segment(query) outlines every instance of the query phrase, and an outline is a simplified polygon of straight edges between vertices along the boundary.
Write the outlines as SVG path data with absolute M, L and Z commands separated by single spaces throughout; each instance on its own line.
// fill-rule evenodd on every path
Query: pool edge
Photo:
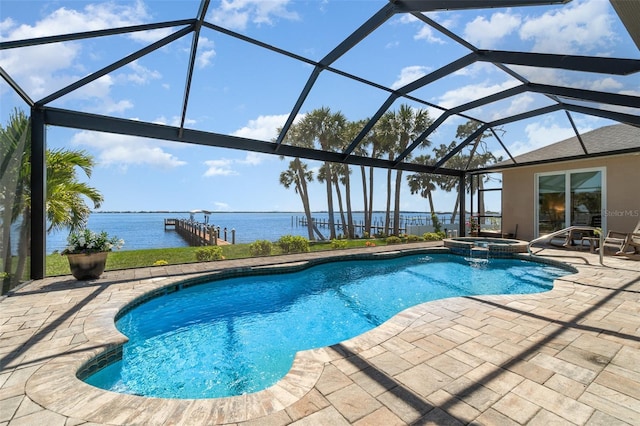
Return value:
M 235 422 L 253 420 L 282 410 L 299 401 L 314 388 L 326 365 L 334 360 L 347 355 L 345 348 L 353 353 L 358 354 L 384 342 L 403 329 L 407 329 L 431 301 L 404 310 L 379 326 L 353 338 L 332 346 L 298 352 L 294 360 L 294 366 L 302 366 L 301 370 L 293 368 L 275 385 L 262 391 L 241 396 L 209 399 L 169 399 L 120 394 L 96 388 L 78 379 L 77 373 L 82 366 L 114 345 L 123 344 L 126 338 L 115 329 L 114 321 L 121 309 L 148 293 L 170 287 L 184 280 L 184 276 L 169 278 L 139 280 L 134 288 L 122 292 L 107 304 L 96 308 L 97 314 L 85 320 L 85 331 L 88 341 L 78 346 L 74 352 L 55 357 L 40 368 L 28 381 L 26 387 L 27 393 L 36 403 L 68 416 L 101 423 L 125 422 L 129 419 L 144 421 L 145 416 L 157 416 L 159 413 L 142 413 L 139 407 L 157 403 L 164 416 L 178 416 L 184 421 L 198 415 L 203 409 L 224 417 L 224 422 Z M 412 248 L 405 250 L 396 250 L 382 254 L 389 257 L 426 253 L 450 253 L 446 248 Z M 361 258 L 380 258 L 377 252 L 351 255 L 343 254 L 338 257 L 347 260 Z M 319 261 L 310 260 L 303 264 L 307 267 L 336 260 L 335 256 Z M 52 386 L 57 389 L 78 393 L 80 400 L 64 396 L 67 392 L 50 392 Z M 200 273 L 190 279 L 200 280 L 212 274 Z M 545 259 L 544 263 L 567 266 L 563 263 Z M 523 256 L 524 260 L 541 261 L 538 257 Z M 486 297 L 514 297 L 507 295 Z M 249 406 L 262 408 L 249 410 Z M 554 282 L 553 292 L 558 289 Z M 300 380 L 304 375 L 309 379 Z

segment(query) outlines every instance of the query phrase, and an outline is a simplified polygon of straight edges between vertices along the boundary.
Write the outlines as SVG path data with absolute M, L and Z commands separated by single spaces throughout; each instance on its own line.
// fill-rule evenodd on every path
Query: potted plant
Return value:
M 471 216 L 468 223 L 467 224 L 469 227 L 470 235 L 473 236 L 478 236 L 479 231 L 479 227 L 478 218 L 474 216 Z
M 111 237 L 104 231 L 96 233 L 88 229 L 83 229 L 70 233 L 67 239 L 68 245 L 66 249 L 62 252 L 68 259 L 72 275 L 78 280 L 97 279 L 104 271 L 108 253 L 114 249 L 119 249 L 124 245 L 124 241 L 115 237 Z

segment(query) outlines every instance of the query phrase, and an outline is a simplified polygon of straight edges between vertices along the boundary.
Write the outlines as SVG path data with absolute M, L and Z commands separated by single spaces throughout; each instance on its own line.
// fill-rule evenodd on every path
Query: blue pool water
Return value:
M 123 359 L 103 369 L 86 379 L 89 384 L 113 391 L 165 398 L 213 398 L 253 392 L 269 387 L 286 375 L 297 351 L 331 345 L 363 333 L 379 325 L 404 309 L 427 301 L 465 295 L 534 293 L 550 290 L 554 279 L 569 272 L 556 267 L 513 259 L 491 259 L 487 261 L 472 261 L 456 255 L 437 254 L 406 256 L 388 260 L 335 262 L 317 266 L 295 273 L 232 278 L 186 288 L 151 300 L 135 308 L 118 320 L 117 328 L 131 339 L 123 348 Z

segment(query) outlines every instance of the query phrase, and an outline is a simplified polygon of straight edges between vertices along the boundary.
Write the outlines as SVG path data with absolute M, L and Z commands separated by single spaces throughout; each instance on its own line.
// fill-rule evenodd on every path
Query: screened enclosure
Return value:
M 67 8 L 39 7 L 18 13 L 19 1 L 3 4 L 2 19 L 8 20 L 0 44 L 3 139 L 2 146 L 3 229 L 2 249 L 5 274 L 23 270 L 36 279 L 45 276 L 48 186 L 46 152 L 53 135 L 63 134 L 67 145 L 99 139 L 103 163 L 115 162 L 116 151 L 107 151 L 109 146 L 127 150 L 140 146 L 138 161 L 155 155 L 172 166 L 179 166 L 179 145 L 232 150 L 348 167 L 346 176 L 364 168 L 448 179 L 451 188 L 468 188 L 469 176 L 527 164 L 513 158 L 535 147 L 530 136 L 547 122 L 559 123 L 578 137 L 585 130 L 617 122 L 640 127 L 639 47 L 640 4 L 626 1 L 432 0 L 333 2 L 306 8 L 299 2 L 247 2 L 254 7 L 241 17 L 240 4 L 204 0 L 177 2 L 70 3 Z M 593 210 L 598 200 L 580 199 L 584 188 L 598 186 L 597 176 L 540 177 L 540 195 L 549 229 L 577 220 L 577 213 L 564 213 L 580 203 Z M 595 153 L 582 145 L 572 159 L 639 152 L 638 146 L 613 151 L 601 146 Z M 463 235 L 465 218 L 467 190 L 458 191 L 459 232 Z M 590 24 L 606 27 L 605 36 L 589 41 Z M 64 14 L 72 30 L 45 24 Z M 270 132 L 255 131 L 261 122 L 278 117 Z M 565 138 L 549 133 L 541 137 L 546 144 Z M 98 15 L 102 18 L 87 26 L 77 22 Z M 27 120 L 9 121 L 23 110 Z M 571 206 L 564 205 L 567 191 L 571 192 Z M 164 192 L 178 197 L 179 187 Z M 563 160 L 560 156 L 535 163 Z

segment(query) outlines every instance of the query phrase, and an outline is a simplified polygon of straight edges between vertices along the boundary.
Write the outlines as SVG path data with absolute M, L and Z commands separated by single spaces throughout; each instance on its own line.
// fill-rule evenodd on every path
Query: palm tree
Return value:
M 353 214 L 351 202 L 351 192 L 350 175 L 351 171 L 348 164 L 338 164 L 335 171 L 337 195 L 340 195 L 338 184 L 338 180 L 344 186 L 345 190 L 346 222 L 344 217 L 342 218 L 343 222 L 344 235 L 351 239 L 355 237 Z
M 387 143 L 386 148 L 390 161 L 394 160 L 396 156 L 404 152 L 408 146 L 410 142 L 414 141 L 432 122 L 430 118 L 427 110 L 419 109 L 414 109 L 408 105 L 402 104 L 397 112 L 388 112 L 384 114 L 381 120 L 384 133 L 384 139 Z M 400 200 L 402 181 L 402 170 L 397 170 L 396 175 L 394 193 L 393 235 L 399 235 L 400 223 Z M 388 228 L 391 191 L 391 169 L 389 169 L 387 176 L 387 219 L 385 228 Z M 425 139 L 421 146 L 429 146 L 430 142 Z M 406 159 L 411 158 L 407 155 Z
M 355 229 L 351 204 L 351 185 L 350 178 L 351 170 L 348 164 L 343 164 L 340 175 L 340 179 L 345 187 L 345 193 L 347 213 L 347 225 L 349 238 L 355 238 Z M 343 149 L 355 139 L 368 120 L 349 121 L 344 129 L 343 141 L 344 143 Z M 365 220 L 368 214 L 366 175 L 365 166 L 360 166 L 362 180 L 363 206 Z M 354 151 L 356 155 L 366 156 L 366 148 L 370 140 L 365 138 Z M 368 232 L 368 228 L 364 227 L 363 230 Z
M 24 159 L 30 157 L 30 126 L 29 119 L 23 111 L 16 109 L 10 116 L 7 128 L 0 127 L 0 177 L 0 208 L 2 212 L 2 232 L 0 240 L 2 246 L 0 250 L 5 277 L 11 276 L 13 255 L 11 248 L 11 226 L 19 216 L 21 210 L 20 205 L 16 200 L 21 200 L 25 181 L 22 177 L 25 172 L 23 165 Z M 6 278 L 3 282 L 2 295 L 9 289 L 10 279 Z
M 78 150 L 48 150 L 46 154 L 47 164 L 47 219 L 49 223 L 48 231 L 63 229 L 69 229 L 73 231 L 86 226 L 86 222 L 90 214 L 90 210 L 84 200 L 84 196 L 94 204 L 94 208 L 99 208 L 104 199 L 100 192 L 86 183 L 78 181 L 76 174 L 77 169 L 82 170 L 87 177 L 91 177 L 94 161 L 92 157 L 84 151 Z
M 331 174 L 332 183 L 335 189 L 335 193 L 337 198 L 338 210 L 340 218 L 340 223 L 342 227 L 342 234 L 346 236 L 348 235 L 348 228 L 340 184 L 342 180 L 342 165 L 338 164 L 330 163 L 328 168 L 326 163 L 319 169 L 318 176 L 318 181 L 326 183 L 327 175 Z
M 501 161 L 503 157 L 495 157 L 491 152 L 487 150 L 485 139 L 492 134 L 489 132 L 484 132 L 476 137 L 467 147 L 469 151 L 467 155 L 462 151 L 451 158 L 446 162 L 447 167 L 456 169 L 465 170 L 472 168 L 479 168 L 488 164 Z M 454 223 L 457 213 L 459 205 L 459 198 L 462 190 L 466 192 L 471 190 L 471 181 L 465 182 L 465 188 L 461 188 L 457 177 L 441 176 L 438 180 L 438 184 L 440 188 L 446 191 L 450 191 L 456 188 L 458 194 L 451 218 L 451 223 Z M 471 120 L 457 127 L 456 138 L 461 141 L 466 139 L 480 127 L 481 123 Z M 433 151 L 437 158 L 441 158 L 454 148 L 459 142 L 453 141 L 449 146 L 443 145 Z M 485 212 L 483 197 L 480 197 L 478 207 L 478 213 L 483 216 Z M 481 189 L 488 178 L 480 180 L 479 187 L 473 190 Z
M 394 135 L 395 131 L 394 127 L 395 113 L 391 111 L 387 111 L 376 124 L 376 129 L 375 142 L 381 156 L 386 153 L 390 161 L 394 159 L 395 157 L 394 143 L 395 139 Z M 391 216 L 391 193 L 392 171 L 389 167 L 387 170 L 387 179 L 386 202 L 385 217 L 384 234 L 389 235 Z M 373 190 L 372 181 L 370 187 L 372 192 Z
M 367 145 L 371 147 L 369 157 L 374 159 L 381 158 L 387 148 L 386 147 L 388 143 L 385 134 L 385 125 L 379 121 L 373 128 L 371 132 L 365 137 L 366 145 L 362 147 L 361 155 L 366 155 L 366 147 Z M 365 217 L 365 230 L 370 233 L 373 222 L 374 185 L 374 167 L 370 166 L 369 168 L 368 203 L 369 208 L 368 213 Z M 367 188 L 364 175 L 363 174 L 363 191 Z M 365 205 L 367 205 L 366 196 L 365 194 Z M 364 166 L 362 173 L 364 174 Z
M 46 151 L 46 170 L 47 188 L 45 209 L 47 219 L 49 223 L 48 230 L 69 228 L 73 230 L 85 225 L 90 213 L 85 201 L 85 197 L 94 203 L 94 208 L 98 208 L 103 200 L 102 195 L 94 188 L 78 180 L 77 168 L 81 169 L 89 179 L 94 163 L 92 156 L 84 151 L 76 150 L 60 150 Z M 24 113 L 17 112 L 11 117 L 9 127 L 2 132 L 2 145 L 10 145 L 15 135 L 23 134 L 26 140 L 23 151 L 15 200 L 13 204 L 11 223 L 16 222 L 21 217 L 20 234 L 18 249 L 18 262 L 12 285 L 17 284 L 23 275 L 29 251 L 29 243 L 31 239 L 31 166 L 29 120 Z M 5 209 L 9 207 L 5 204 Z M 10 248 L 5 249 L 10 252 Z
M 289 168 L 280 174 L 280 182 L 285 188 L 289 188 L 293 185 L 295 192 L 300 196 L 306 218 L 309 240 L 315 240 L 314 233 L 315 231 L 320 239 L 324 238 L 313 222 L 310 206 L 309 195 L 307 183 L 313 181 L 313 172 L 308 170 L 307 164 L 302 162 L 299 158 L 296 158 L 289 163 Z M 301 136 L 301 129 L 299 124 L 293 124 L 285 137 L 284 141 L 295 146 L 301 146 L 309 148 L 313 146 L 313 141 L 310 142 Z M 280 159 L 285 159 L 281 155 Z M 277 130 L 280 133 L 282 129 Z
M 307 182 L 311 182 L 313 179 L 313 172 L 308 170 L 306 164 L 301 162 L 299 158 L 296 158 L 289 163 L 289 168 L 280 174 L 280 183 L 287 189 L 293 186 L 296 193 L 300 196 L 307 221 L 308 234 L 309 240 L 315 240 L 314 235 L 313 220 L 311 216 L 307 187 Z
M 432 192 L 437 189 L 436 180 L 434 179 L 434 175 L 426 173 L 417 173 L 406 176 L 410 188 L 411 194 L 420 194 L 423 198 L 427 198 L 429 203 L 431 218 L 435 215 L 434 203 L 433 202 Z M 421 164 L 428 165 L 432 163 L 432 158 L 428 155 L 416 157 L 415 162 Z
M 311 111 L 297 125 L 301 139 L 307 145 L 312 144 L 317 141 L 320 148 L 324 151 L 333 151 L 338 147 L 342 146 L 341 138 L 343 130 L 346 125 L 346 117 L 341 113 L 332 113 L 328 106 Z M 325 180 L 327 196 L 328 219 L 331 239 L 336 238 L 333 198 L 333 186 L 335 178 L 333 174 L 331 163 L 327 161 L 324 165 L 325 167 Z
M 78 180 L 77 168 L 80 168 L 89 179 L 95 162 L 92 157 L 84 151 L 72 150 L 63 150 L 51 151 L 47 150 L 46 155 L 47 185 L 46 198 L 46 216 L 49 223 L 48 232 L 55 229 L 66 229 L 75 230 L 85 226 L 91 211 L 85 202 L 83 197 L 87 198 L 94 204 L 94 208 L 99 208 L 103 200 L 103 196 L 94 188 Z M 31 203 L 30 178 L 25 184 L 25 189 L 22 210 L 22 223 L 20 233 L 20 243 L 18 247 L 18 264 L 16 270 L 16 280 L 23 275 L 29 249 L 27 245 L 31 238 Z M 30 162 L 24 165 L 30 169 Z
M 372 206 L 369 202 L 372 198 L 373 194 L 368 192 L 366 168 L 364 165 L 360 165 L 363 201 L 363 214 L 364 220 L 362 232 L 365 233 L 369 233 L 371 226 L 371 217 L 370 217 Z M 370 154 L 367 149 L 371 146 L 373 148 L 373 138 L 370 136 L 375 132 L 370 132 L 359 144 L 354 150 L 354 154 L 363 157 L 373 155 L 373 150 Z M 369 121 L 368 119 L 355 122 L 350 122 L 346 131 L 347 133 L 347 141 L 352 141 L 363 126 Z M 373 180 L 373 174 L 369 177 Z M 371 166 L 370 170 L 374 170 Z

